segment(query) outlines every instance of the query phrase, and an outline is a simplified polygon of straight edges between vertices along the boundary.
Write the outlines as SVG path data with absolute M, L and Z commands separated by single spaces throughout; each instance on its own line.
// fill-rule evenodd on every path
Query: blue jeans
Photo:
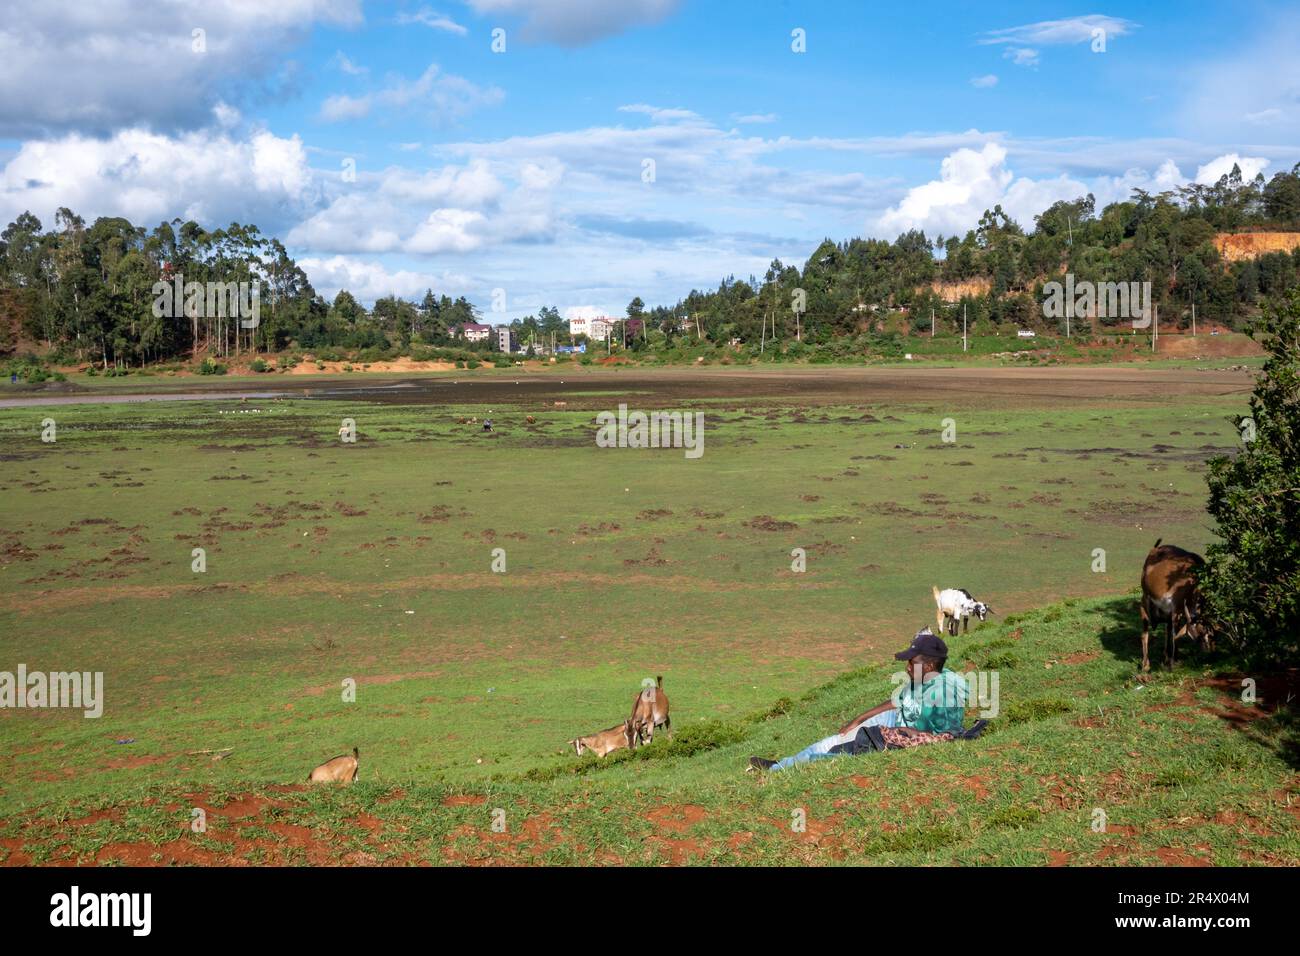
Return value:
M 795 765 L 815 760 L 839 756 L 828 752 L 834 747 L 853 740 L 859 728 L 868 726 L 881 727 L 893 727 L 897 725 L 898 711 L 894 707 L 870 718 L 859 725 L 848 735 L 836 734 L 820 740 L 797 753 L 778 761 L 770 770 L 775 771 L 783 770 Z

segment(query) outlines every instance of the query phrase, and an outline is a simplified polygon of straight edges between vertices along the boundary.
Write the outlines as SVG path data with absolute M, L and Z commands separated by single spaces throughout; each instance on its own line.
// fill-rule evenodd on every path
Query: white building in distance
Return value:
M 614 320 L 604 317 L 577 317 L 569 319 L 570 334 L 574 336 L 584 335 L 593 340 L 603 341 L 608 338 L 613 328 Z

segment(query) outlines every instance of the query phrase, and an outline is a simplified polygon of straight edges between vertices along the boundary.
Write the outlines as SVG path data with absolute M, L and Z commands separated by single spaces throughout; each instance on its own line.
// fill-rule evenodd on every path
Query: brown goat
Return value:
M 357 779 L 359 768 L 359 750 L 354 747 L 351 755 L 340 755 L 315 768 L 309 775 L 308 781 L 313 783 L 328 782 L 337 782 L 349 785 Z
M 622 724 L 597 733 L 573 739 L 568 742 L 575 747 L 577 755 L 581 756 L 586 750 L 590 750 L 601 758 L 616 750 L 627 748 L 632 750 L 636 745 L 636 733 L 631 720 L 625 720 Z
M 662 688 L 663 676 L 657 676 L 655 687 L 646 687 L 635 696 L 630 720 L 636 731 L 638 742 L 647 743 L 652 741 L 655 727 L 664 726 L 671 738 L 671 721 L 669 713 L 669 700 Z
M 1175 658 L 1176 639 L 1184 634 L 1200 642 L 1205 651 L 1213 650 L 1212 634 L 1203 617 L 1203 600 L 1198 587 L 1198 576 L 1206 564 L 1201 556 L 1171 545 L 1162 545 L 1159 538 L 1146 557 L 1141 578 L 1142 672 L 1150 670 L 1148 647 L 1150 627 L 1166 624 L 1167 666 L 1172 670 Z

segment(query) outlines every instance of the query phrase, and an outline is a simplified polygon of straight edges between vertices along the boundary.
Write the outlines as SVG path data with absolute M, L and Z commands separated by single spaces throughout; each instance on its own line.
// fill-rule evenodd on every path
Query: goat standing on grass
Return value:
M 1200 642 L 1205 651 L 1212 651 L 1214 646 L 1211 632 L 1204 619 L 1204 606 L 1198 583 L 1198 576 L 1206 565 L 1202 556 L 1171 545 L 1163 545 L 1158 538 L 1145 559 L 1141 580 L 1142 672 L 1148 672 L 1150 668 L 1148 650 L 1151 625 L 1166 624 L 1166 662 L 1169 669 L 1173 668 L 1177 638 L 1185 634 Z
M 940 633 L 947 633 L 951 636 L 957 636 L 959 623 L 963 632 L 968 631 L 970 616 L 978 617 L 981 622 L 985 621 L 989 613 L 993 613 L 992 608 L 983 602 L 975 600 L 970 593 L 964 589 L 951 588 L 941 591 L 935 586 L 931 586 L 936 605 L 936 620 Z
M 656 686 L 644 688 L 634 699 L 632 713 L 630 719 L 635 729 L 639 743 L 652 743 L 655 727 L 664 725 L 670 738 L 672 734 L 668 698 L 662 687 L 663 676 L 657 676 Z

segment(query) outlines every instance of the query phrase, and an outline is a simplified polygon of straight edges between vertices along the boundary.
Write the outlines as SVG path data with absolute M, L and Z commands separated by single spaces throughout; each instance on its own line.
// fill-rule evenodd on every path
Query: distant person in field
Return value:
M 832 752 L 836 748 L 853 742 L 861 727 L 891 728 L 890 737 L 906 747 L 909 737 L 919 744 L 928 735 L 961 733 L 967 696 L 967 686 L 963 676 L 945 668 L 948 646 L 927 627 L 916 634 L 908 649 L 894 655 L 896 660 L 906 661 L 909 680 L 888 700 L 865 712 L 842 727 L 839 733 L 822 739 L 793 755 L 777 761 L 756 757 L 750 757 L 750 770 L 781 771 L 797 764 L 841 755 L 846 751 Z

